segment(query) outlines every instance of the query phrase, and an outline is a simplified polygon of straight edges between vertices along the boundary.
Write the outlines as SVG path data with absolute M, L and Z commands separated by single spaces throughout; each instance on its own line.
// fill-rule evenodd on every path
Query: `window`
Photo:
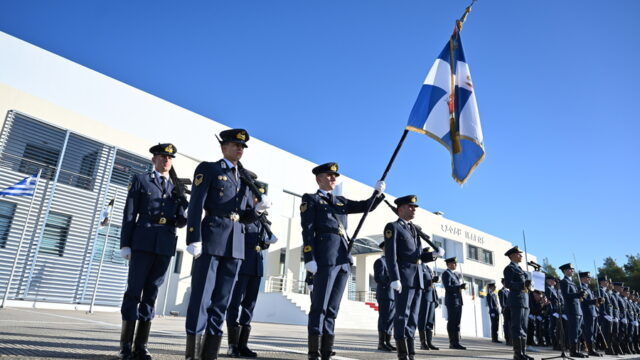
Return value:
M 183 257 L 183 251 L 177 251 L 175 257 L 175 261 L 173 273 L 180 274 L 182 265 Z
M 60 153 L 60 150 L 44 146 L 33 144 L 26 144 L 22 156 L 19 167 L 17 170 L 22 173 L 31 174 L 37 173 L 39 168 L 44 166 L 43 172 L 41 177 L 48 180 L 52 180 L 55 175 L 55 168 L 57 164 Z
M 60 183 L 69 185 L 89 191 L 93 190 L 98 165 L 98 161 L 102 149 L 102 145 L 94 141 L 75 134 L 70 134 L 64 154 L 61 170 L 58 180 Z
M 71 219 L 70 215 L 63 214 L 54 212 L 50 212 L 46 222 L 40 250 L 42 253 L 63 256 L 69 230 Z
M 280 249 L 279 264 L 279 274 L 282 276 L 286 275 L 285 274 L 285 263 L 286 253 L 286 249 L 282 248 Z
M 16 206 L 17 204 L 5 201 L 0 201 L 0 248 L 5 248 L 7 243 L 10 229 Z
M 111 177 L 111 183 L 124 186 L 128 185 L 133 175 L 150 171 L 152 167 L 150 160 L 126 152 L 118 149 L 116 156 Z
M 94 250 L 93 255 L 93 261 L 98 263 L 102 259 L 104 263 L 109 263 L 119 265 L 125 265 L 125 260 L 120 255 L 120 235 L 121 227 L 113 224 L 110 226 L 105 226 L 99 228 Z M 108 237 L 106 236 L 108 228 L 109 232 Z M 102 255 L 104 249 L 104 259 Z M 106 250 L 105 247 L 105 239 L 106 241 Z
M 493 265 L 493 256 L 491 251 L 468 244 L 467 245 L 467 258 L 473 260 L 478 261 L 485 264 Z

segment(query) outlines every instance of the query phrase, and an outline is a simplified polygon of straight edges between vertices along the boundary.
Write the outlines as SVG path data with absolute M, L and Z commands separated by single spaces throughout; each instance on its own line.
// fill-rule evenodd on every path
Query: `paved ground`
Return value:
M 5 308 L 0 310 L 0 359 L 116 359 L 120 324 L 119 313 L 103 313 L 87 314 L 77 311 L 46 310 L 40 309 Z M 261 359 L 306 359 L 306 328 L 301 326 L 255 323 L 250 344 L 253 349 L 258 352 Z M 167 317 L 154 320 L 150 348 L 154 355 L 154 359 L 183 359 L 185 338 L 184 333 L 184 317 Z M 394 354 L 376 351 L 377 335 L 374 331 L 340 330 L 337 334 L 336 348 L 338 360 L 362 359 L 373 360 L 381 359 L 390 360 L 395 358 Z M 492 343 L 485 339 L 466 339 L 462 342 L 468 347 L 468 351 L 446 350 L 445 337 L 437 337 L 435 343 L 443 349 L 439 351 L 418 351 L 417 358 L 432 359 L 511 359 L 511 350 L 506 346 Z M 556 356 L 557 352 L 543 351 L 531 354 L 537 359 Z M 626 356 L 618 358 L 631 359 L 640 359 L 640 356 Z M 226 353 L 224 340 L 221 354 Z

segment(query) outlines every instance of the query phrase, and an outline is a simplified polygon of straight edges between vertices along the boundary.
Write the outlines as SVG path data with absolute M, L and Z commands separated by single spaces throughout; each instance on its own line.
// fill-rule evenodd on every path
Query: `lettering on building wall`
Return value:
M 445 224 L 441 224 L 441 230 L 445 233 L 450 234 L 461 237 L 464 236 L 465 239 L 479 244 L 484 244 L 484 237 L 475 233 L 466 230 L 462 230 L 461 228 Z

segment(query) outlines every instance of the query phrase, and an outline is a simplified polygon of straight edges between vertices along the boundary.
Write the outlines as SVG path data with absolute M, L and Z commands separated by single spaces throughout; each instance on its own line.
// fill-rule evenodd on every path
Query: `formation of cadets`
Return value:
M 126 360 L 152 359 L 148 343 L 158 292 L 176 249 L 177 229 L 186 227 L 186 251 L 194 257 L 191 280 L 191 290 L 185 323 L 186 337 L 185 359 L 217 359 L 226 321 L 228 356 L 254 358 L 259 356 L 248 347 L 253 313 L 263 272 L 262 251 L 278 240 L 270 231 L 266 210 L 271 207 L 266 184 L 257 180 L 257 175 L 244 168 L 240 162 L 249 140 L 249 133 L 244 128 L 222 131 L 218 139 L 223 156 L 219 161 L 200 163 L 193 174 L 190 202 L 185 198 L 186 189 L 171 166 L 178 149 L 169 142 L 151 147 L 153 171 L 132 177 L 125 206 L 121 238 L 121 256 L 129 261 L 129 273 L 121 307 L 122 321 L 119 358 Z M 514 348 L 514 359 L 533 359 L 526 353 L 527 345 L 553 346 L 557 350 L 569 350 L 572 357 L 599 356 L 598 349 L 610 354 L 640 354 L 638 318 L 640 312 L 639 297 L 621 283 L 612 283 L 600 277 L 598 289 L 589 289 L 590 274 L 581 272 L 579 286 L 570 281 L 574 270 L 571 264 L 561 266 L 564 276 L 561 280 L 547 275 L 545 291 L 532 290 L 528 274 L 518 265 L 522 260 L 522 253 L 516 246 L 504 254 L 512 261 L 504 270 L 503 287 L 495 294 L 495 283 L 488 286 L 487 304 L 491 323 L 492 341 L 498 342 L 498 323 L 502 314 L 505 341 Z M 435 310 L 440 302 L 434 285 L 441 281 L 444 288 L 449 348 L 462 350 L 460 330 L 465 285 L 456 271 L 457 258 L 445 258 L 447 267 L 440 278 L 428 264 L 445 255 L 413 221 L 418 206 L 415 194 L 395 199 L 397 220 L 384 225 L 383 256 L 373 264 L 379 305 L 378 350 L 396 352 L 398 359 L 414 359 L 416 354 L 415 333 L 419 333 L 419 350 L 440 350 L 432 342 L 435 326 Z M 307 331 L 308 360 L 330 360 L 334 355 L 334 327 L 353 262 L 347 230 L 347 215 L 372 211 L 384 200 L 385 182 L 375 183 L 375 193 L 368 199 L 357 201 L 333 194 L 339 175 L 337 162 L 318 165 L 312 171 L 318 186 L 317 192 L 303 195 L 300 208 L 304 260 L 311 300 Z M 433 247 L 423 248 L 421 238 Z

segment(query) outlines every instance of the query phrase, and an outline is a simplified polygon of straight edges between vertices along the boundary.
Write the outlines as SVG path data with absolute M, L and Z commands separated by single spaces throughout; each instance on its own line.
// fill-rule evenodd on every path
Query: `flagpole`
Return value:
M 386 167 L 380 180 L 380 181 L 384 181 L 394 162 L 400 149 L 402 146 L 406 138 L 409 131 L 408 129 L 405 129 Z M 351 252 L 355 241 L 360 230 L 373 205 L 375 198 L 369 203 L 368 208 L 363 214 L 350 240 L 348 248 L 348 252 Z M 377 191 L 374 191 L 372 198 L 376 195 Z
M 110 230 L 112 221 L 111 220 L 111 216 L 115 207 L 115 201 L 117 198 L 119 189 L 117 186 L 114 196 L 114 203 L 109 214 L 109 220 L 106 231 L 105 238 L 102 251 L 95 284 L 90 305 L 89 312 L 91 314 L 93 313 L 93 309 L 95 302 L 96 297 L 102 270 L 103 262 L 105 254 L 108 244 Z
M 13 279 L 17 265 L 24 239 L 31 214 L 39 182 L 42 171 L 41 167 L 38 172 L 35 185 L 33 194 L 31 199 L 22 233 L 19 242 L 14 261 L 7 284 L 0 308 L 4 308 L 10 289 L 11 283 Z

